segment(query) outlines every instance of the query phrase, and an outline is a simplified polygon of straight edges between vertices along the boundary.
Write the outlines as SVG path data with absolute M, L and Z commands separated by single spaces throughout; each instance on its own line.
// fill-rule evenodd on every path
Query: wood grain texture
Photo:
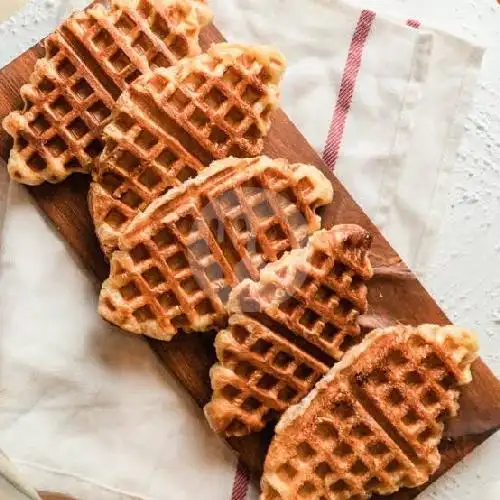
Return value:
M 283 112 L 278 112 L 274 117 L 272 130 L 266 142 L 265 153 L 272 157 L 284 157 L 293 162 L 311 163 L 321 169 L 333 183 L 335 191 L 334 202 L 322 210 L 324 226 L 329 227 L 337 223 L 357 223 L 371 231 L 374 237 L 372 261 L 377 272 L 369 287 L 370 315 L 377 321 L 399 322 L 415 325 L 422 323 L 448 324 L 449 320 L 359 207 Z M 82 175 L 73 175 L 61 184 L 53 186 L 48 184 L 28 189 L 40 208 L 53 222 L 63 237 L 99 281 L 107 277 L 108 265 L 99 249 L 87 207 L 88 178 Z M 480 359 L 473 364 L 474 381 L 463 391 L 460 416 L 450 423 L 441 447 L 443 459 L 441 466 L 432 481 L 460 460 L 500 427 L 500 383 Z M 211 394 L 208 371 L 215 359 L 213 347 L 213 334 L 180 334 L 170 344 L 151 340 L 151 346 L 165 365 L 181 382 L 201 407 L 208 401 Z M 0 119 L 21 104 L 18 92 L 21 85 L 27 81 L 37 58 L 43 51 L 38 45 L 0 71 Z M 228 441 L 240 454 L 251 470 L 257 472 L 261 470 L 272 430 L 268 428 L 261 433 L 243 438 L 233 438 Z M 223 39 L 215 27 L 210 26 L 202 34 L 203 48 Z M 3 130 L 0 136 L 0 162 L 7 162 L 11 141 Z M 400 492 L 387 498 L 402 500 L 414 498 L 420 490 Z M 200 426 L 204 424 L 200 417 Z

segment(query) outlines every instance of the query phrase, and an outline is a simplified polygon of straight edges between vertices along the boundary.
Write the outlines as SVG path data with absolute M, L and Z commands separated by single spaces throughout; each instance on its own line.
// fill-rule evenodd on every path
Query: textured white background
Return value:
M 481 354 L 496 375 L 500 376 L 500 115 L 500 6 L 493 0 L 363 0 L 362 5 L 400 17 L 415 17 L 423 22 L 467 37 L 488 47 L 473 106 L 468 120 L 460 154 L 450 182 L 450 192 L 447 212 L 443 214 L 443 223 L 436 248 L 423 282 L 440 305 L 454 322 L 475 328 L 480 334 Z M 500 457 L 500 436 L 495 436 L 421 496 L 430 499 L 478 499 L 491 500 L 500 498 L 500 473 L 497 462 Z
M 472 111 L 466 125 L 466 132 L 460 154 L 450 182 L 448 209 L 443 215 L 443 223 L 436 248 L 423 282 L 453 321 L 477 329 L 481 338 L 482 356 L 493 370 L 500 377 L 500 127 L 500 7 L 492 0 L 363 0 L 362 5 L 378 11 L 405 18 L 414 17 L 424 22 L 470 38 L 488 47 Z M 499 458 L 500 438 L 496 437 L 490 440 L 423 495 L 424 498 L 443 499 L 500 498 L 500 475 L 495 460 Z M 30 3 L 14 20 L 0 26 L 0 40 L 10 39 L 10 45 L 0 47 L 0 65 L 4 65 L 13 57 L 37 41 L 50 30 L 50 22 L 55 10 L 63 12 L 68 4 L 65 0 L 39 0 Z M 225 0 L 213 0 L 214 10 L 223 9 Z M 73 5 L 84 5 L 86 0 L 76 0 Z

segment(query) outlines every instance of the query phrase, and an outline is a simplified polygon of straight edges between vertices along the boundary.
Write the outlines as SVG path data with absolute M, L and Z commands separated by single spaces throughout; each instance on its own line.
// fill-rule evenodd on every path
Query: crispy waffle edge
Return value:
M 317 231 L 310 236 L 307 247 L 290 250 L 277 261 L 270 263 L 260 270 L 259 282 L 248 278 L 239 283 L 232 291 L 228 300 L 227 309 L 230 315 L 230 324 L 231 318 L 246 314 L 243 306 L 242 295 L 247 295 L 251 299 L 259 294 L 259 289 L 264 288 L 267 284 L 273 285 L 278 271 L 283 268 L 292 269 L 298 269 L 308 252 L 312 254 L 315 250 L 321 250 L 328 254 L 334 254 L 336 249 L 346 238 L 355 237 L 361 245 L 367 245 L 367 253 L 356 268 L 365 281 L 369 280 L 374 274 L 368 254 L 368 249 L 371 245 L 371 234 L 360 226 L 353 224 L 339 224 L 328 230 L 323 229 Z M 217 334 L 214 343 L 218 361 L 211 367 L 210 374 L 211 383 L 214 393 L 219 381 L 219 375 L 225 372 L 229 374 L 230 370 L 222 364 L 223 354 L 226 339 L 231 337 L 230 329 L 225 329 Z M 227 403 L 220 397 L 214 398 L 204 406 L 204 414 L 211 428 L 217 433 L 221 433 L 224 426 L 217 422 L 223 422 L 220 417 L 220 407 L 224 407 Z M 294 276 L 294 272 L 290 272 L 285 277 L 281 277 L 283 300 L 289 295 L 286 289 L 287 281 Z M 248 426 L 246 434 L 249 434 L 257 430 Z M 366 302 L 363 309 L 367 308 Z
M 205 73 L 208 80 L 216 80 L 221 78 L 220 70 L 231 67 L 240 57 L 245 57 L 259 61 L 269 74 L 269 80 L 263 83 L 265 99 L 257 104 L 252 112 L 262 140 L 268 133 L 272 123 L 269 113 L 265 119 L 262 113 L 264 108 L 269 108 L 273 111 L 279 107 L 280 83 L 283 74 L 286 68 L 286 61 L 283 55 L 274 47 L 263 45 L 250 45 L 231 43 L 219 43 L 211 46 L 206 53 L 185 58 L 174 65 L 167 68 L 156 68 L 151 74 L 140 77 L 130 87 L 140 94 L 150 95 L 150 80 L 158 77 L 168 82 L 166 86 L 166 92 L 171 93 L 189 76 L 201 70 Z M 131 222 L 130 213 L 121 228 L 111 228 L 104 219 L 115 203 L 120 204 L 119 198 L 109 194 L 100 183 L 101 174 L 107 171 L 100 166 L 102 161 L 108 163 L 101 158 L 92 169 L 93 181 L 90 186 L 88 202 L 92 217 L 101 246 L 107 256 L 115 249 L 119 235 L 123 233 Z M 130 94 L 126 91 L 117 101 L 111 121 L 104 130 L 103 135 L 106 142 L 115 142 L 114 131 L 114 118 L 127 108 Z M 210 70 L 211 61 L 218 60 L 217 69 Z M 192 97 L 193 102 L 197 101 Z
M 316 206 L 322 206 L 332 202 L 334 195 L 333 188 L 331 184 L 321 171 L 312 165 L 300 164 L 289 164 L 286 160 L 280 159 L 272 159 L 265 155 L 255 158 L 236 158 L 232 157 L 221 160 L 214 161 L 210 166 L 195 177 L 187 180 L 183 184 L 172 189 L 158 198 L 132 220 L 119 240 L 119 249 L 129 249 L 131 246 L 129 242 L 130 238 L 140 227 L 144 225 L 153 214 L 160 208 L 171 201 L 180 196 L 190 189 L 200 186 L 210 178 L 228 167 L 238 166 L 239 164 L 246 165 L 252 164 L 262 172 L 266 169 L 275 165 L 279 165 L 286 169 L 293 169 L 292 175 L 297 181 L 304 178 L 309 178 L 314 185 L 314 197 L 316 200 Z M 319 230 L 320 220 L 318 215 L 317 220 Z
M 297 182 L 305 177 L 309 178 L 313 186 L 312 191 L 308 192 L 308 196 L 314 201 L 310 206 L 315 207 L 329 203 L 333 196 L 333 189 L 326 177 L 313 166 L 290 164 L 285 160 L 274 160 L 265 156 L 248 159 L 230 158 L 213 162 L 211 166 L 196 177 L 187 181 L 182 185 L 175 188 L 156 200 L 143 212 L 138 214 L 127 229 L 126 233 L 122 235 L 119 241 L 119 250 L 112 255 L 111 262 L 111 275 L 103 284 L 99 301 L 98 311 L 104 318 L 130 332 L 144 334 L 164 340 L 170 340 L 175 334 L 162 332 L 157 325 L 153 326 L 129 324 L 125 323 L 119 312 L 114 311 L 106 304 L 115 294 L 119 294 L 119 290 L 113 287 L 113 273 L 118 271 L 117 267 L 119 258 L 129 259 L 127 251 L 132 249 L 137 243 L 137 239 L 148 237 L 148 221 L 154 216 L 156 211 L 188 190 L 203 184 L 207 179 L 230 166 L 239 165 L 241 169 L 251 164 L 257 173 L 263 172 L 268 168 L 280 167 L 289 172 L 293 179 Z M 320 223 L 320 217 L 316 216 L 315 223 L 319 229 Z M 208 329 L 214 325 L 210 324 L 198 331 Z
M 73 169 L 64 175 L 50 176 L 48 172 L 43 171 L 39 172 L 28 167 L 26 160 L 13 144 L 7 166 L 10 177 L 14 180 L 29 186 L 35 186 L 47 182 L 54 184 L 61 182 L 72 173 L 89 173 L 91 166 L 83 166 L 78 169 Z M 205 0 L 151 0 L 157 9 L 165 10 L 178 5 L 185 9 L 187 14 L 181 23 L 176 27 L 176 31 L 194 31 L 198 35 L 200 30 L 209 24 L 213 18 L 213 13 Z M 87 12 L 96 19 L 103 18 L 118 10 L 137 9 L 141 0 L 112 0 L 107 7 L 100 4 L 90 6 L 85 9 L 76 12 L 57 27 L 52 33 L 53 34 L 78 17 L 85 16 Z M 15 140 L 25 126 L 25 109 L 12 111 L 2 121 L 2 128 Z M 37 77 L 50 73 L 46 71 L 48 64 L 48 60 L 46 55 L 38 59 L 28 81 L 20 88 L 20 95 L 26 107 L 25 95 L 30 87 L 36 88 L 37 83 Z M 199 44 L 196 52 L 200 51 Z
M 432 344 L 443 346 L 448 342 L 452 342 L 459 348 L 456 363 L 464 365 L 459 384 L 463 385 L 469 383 L 472 379 L 470 366 L 478 354 L 478 343 L 476 334 L 464 328 L 448 325 L 443 327 L 430 324 L 424 324 L 417 327 L 398 326 L 373 330 L 364 338 L 363 342 L 354 347 L 318 382 L 313 390 L 298 404 L 289 408 L 283 415 L 276 427 L 276 434 L 280 434 L 298 418 L 306 412 L 308 408 L 321 391 L 325 389 L 334 381 L 337 374 L 351 365 L 377 340 L 383 336 L 395 334 L 400 338 L 404 338 L 414 335 L 419 335 Z

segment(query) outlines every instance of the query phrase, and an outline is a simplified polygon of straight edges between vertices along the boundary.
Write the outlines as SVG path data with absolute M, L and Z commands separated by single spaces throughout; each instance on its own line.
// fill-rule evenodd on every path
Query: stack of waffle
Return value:
M 37 62 L 29 83 L 20 88 L 25 109 L 10 114 L 3 122 L 3 127 L 15 140 L 8 165 L 9 173 L 16 181 L 35 186 L 46 181 L 53 183 L 59 182 L 74 172 L 89 172 L 104 147 L 102 131 L 108 122 L 115 102 L 128 85 L 140 75 L 149 72 L 151 68 L 172 65 L 184 57 L 196 55 L 201 51 L 198 40 L 200 31 L 211 19 L 210 9 L 201 1 L 185 0 L 113 0 L 109 8 L 98 5 L 73 15 L 45 41 L 46 55 Z
M 339 225 L 330 230 L 315 232 L 306 248 L 294 250 L 275 263 L 261 270 L 259 282 L 244 280 L 231 294 L 228 309 L 230 313 L 229 328 L 218 333 L 215 343 L 219 364 L 212 368 L 211 377 L 214 393 L 212 402 L 206 407 L 205 412 L 215 431 L 230 435 L 242 435 L 262 429 L 267 422 L 278 417 L 287 407 L 300 401 L 335 362 L 340 359 L 349 347 L 360 341 L 360 329 L 356 318 L 367 309 L 367 289 L 365 282 L 373 273 L 367 256 L 371 241 L 369 233 L 355 225 Z
M 119 251 L 112 253 L 110 278 L 103 284 L 99 305 L 100 312 L 105 318 L 129 331 L 168 340 L 181 328 L 185 331 L 202 331 L 221 324 L 226 316 L 225 304 L 231 288 L 247 277 L 258 277 L 259 270 L 268 262 L 277 260 L 287 250 L 299 247 L 309 235 L 320 227 L 319 217 L 315 213 L 316 208 L 332 201 L 332 189 L 326 178 L 314 167 L 306 165 L 291 165 L 284 161 L 262 157 L 255 159 L 228 159 L 215 162 L 201 174 L 159 198 L 133 220 L 119 240 Z
M 458 413 L 459 386 L 471 381 L 470 365 L 477 355 L 476 336 L 465 330 L 451 326 L 443 327 L 424 325 L 416 328 L 403 326 L 374 331 L 327 374 L 301 403 L 289 409 L 279 423 L 266 460 L 262 482 L 262 500 L 280 500 L 301 498 L 366 499 L 376 493 L 386 495 L 405 487 L 416 487 L 426 482 L 439 466 L 440 456 L 437 447 L 442 437 L 445 421 Z
M 108 256 L 116 247 L 118 238 L 133 217 L 161 195 L 208 167 L 213 160 L 229 157 L 252 157 L 260 154 L 263 148 L 263 139 L 269 131 L 272 112 L 278 105 L 279 83 L 285 67 L 284 59 L 276 50 L 268 47 L 218 44 L 211 47 L 207 53 L 193 58 L 188 58 L 168 69 L 162 68 L 137 80 L 117 102 L 111 122 L 104 132 L 105 149 L 95 171 L 90 193 L 90 207 L 102 247 Z
M 92 174 L 89 204 L 100 244 L 111 263 L 111 274 L 102 287 L 98 308 L 102 316 L 127 331 L 168 341 L 178 333 L 220 329 L 214 342 L 218 360 L 210 373 L 214 396 L 204 411 L 213 430 L 229 437 L 254 433 L 281 417 L 266 463 L 262 483 L 262 500 L 323 499 L 362 499 L 424 484 L 441 462 L 437 447 L 442 436 L 444 421 L 458 412 L 458 388 L 471 380 L 470 365 L 476 355 L 476 341 L 472 333 L 455 327 L 399 327 L 375 331 L 363 339 L 358 318 L 368 310 L 367 283 L 373 273 L 369 258 L 371 235 L 363 228 L 345 223 L 323 231 L 317 209 L 332 202 L 333 192 L 330 182 L 316 167 L 261 156 L 279 95 L 279 86 L 286 64 L 280 53 L 272 48 L 219 43 L 200 55 L 199 32 L 212 18 L 203 0 L 112 0 L 109 7 L 97 5 L 72 16 L 46 40 L 46 56 L 38 61 L 29 83 L 20 89 L 25 108 L 6 117 L 4 127 L 14 139 L 8 168 L 13 179 L 26 184 L 58 183 L 74 172 Z

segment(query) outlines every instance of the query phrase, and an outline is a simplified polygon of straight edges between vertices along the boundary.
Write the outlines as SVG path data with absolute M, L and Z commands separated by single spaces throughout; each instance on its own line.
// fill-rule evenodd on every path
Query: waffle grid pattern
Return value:
M 313 235 L 309 247 L 274 264 L 272 270 L 266 269 L 266 276 L 258 283 L 245 281 L 232 293 L 231 300 L 238 304 L 230 306 L 230 327 L 218 334 L 215 342 L 219 364 L 212 369 L 211 376 L 214 395 L 206 410 L 207 417 L 216 431 L 231 435 L 241 435 L 260 430 L 269 420 L 273 420 L 289 406 L 296 403 L 309 392 L 316 382 L 336 360 L 340 359 L 348 348 L 360 340 L 357 316 L 367 308 L 365 280 L 372 274 L 369 265 L 359 273 L 359 267 L 354 265 L 355 253 L 368 251 L 366 233 L 357 227 L 338 226 L 330 231 L 330 256 L 324 249 L 316 248 Z M 347 247 L 337 243 L 334 234 L 346 233 L 343 241 L 350 240 L 349 231 L 356 233 L 361 230 L 358 243 L 351 242 Z M 258 312 L 252 320 L 252 311 Z M 254 404 L 248 404 L 249 398 Z
M 266 463 L 263 484 L 263 500 L 275 500 L 290 498 L 294 491 L 297 498 L 320 499 L 365 499 L 376 493 L 389 494 L 403 487 L 415 487 L 424 483 L 439 466 L 440 458 L 437 447 L 441 439 L 445 420 L 458 412 L 458 397 L 456 371 L 449 369 L 452 353 L 446 353 L 417 334 L 411 334 L 402 342 L 391 342 L 387 337 L 369 348 L 347 368 L 336 374 L 334 381 L 316 396 L 309 408 L 310 416 L 306 413 L 300 429 L 292 435 L 277 437 L 285 440 L 287 452 L 282 457 L 272 448 Z
M 258 275 L 258 267 L 276 258 L 287 249 L 298 246 L 298 238 L 317 229 L 318 222 L 314 213 L 317 201 L 311 181 L 304 178 L 297 180 L 294 176 L 295 167 L 282 162 L 262 158 L 242 160 L 230 159 L 214 163 L 205 177 L 192 180 L 179 189 L 177 193 L 171 192 L 149 208 L 150 212 L 124 235 L 124 242 L 130 250 L 114 252 L 111 260 L 112 270 L 110 278 L 104 283 L 101 295 L 100 312 L 108 319 L 133 332 L 144 333 L 163 338 L 171 338 L 180 327 L 188 331 L 207 329 L 225 318 L 225 304 L 231 288 L 245 277 Z M 257 208 L 265 200 L 272 200 L 275 194 L 284 192 L 293 193 L 293 202 L 286 198 L 275 211 L 260 213 Z M 301 225 L 293 226 L 288 220 L 297 221 L 296 213 L 302 209 Z M 241 220 L 248 220 L 250 225 L 242 227 Z M 170 300 L 162 298 L 167 292 Z
M 136 9 L 132 8 L 122 9 L 116 7 L 110 11 L 102 6 L 98 6 L 85 12 L 80 12 L 68 20 L 68 27 L 88 51 L 120 89 L 124 89 L 142 74 L 157 67 L 168 67 L 185 57 L 199 52 L 196 27 L 189 28 L 189 37 L 185 22 L 194 7 L 185 2 L 179 2 L 173 6 L 178 17 L 177 24 L 173 19 L 173 11 L 160 11 L 152 0 L 140 0 Z
M 230 328 L 223 332 L 217 340 L 217 350 L 222 363 L 212 369 L 211 375 L 214 392 L 223 398 L 217 402 L 226 409 L 223 415 L 229 415 L 225 422 L 218 424 L 229 435 L 240 435 L 247 434 L 249 429 L 259 429 L 268 422 L 274 420 L 291 405 L 297 403 L 310 389 L 319 378 L 327 371 L 327 367 L 313 357 L 303 353 L 295 346 L 288 343 L 257 321 L 244 315 L 235 315 L 230 318 Z
M 183 64 L 179 75 L 174 71 L 157 71 L 147 84 L 150 93 L 160 107 L 174 119 L 178 120 L 186 129 L 204 148 L 213 153 L 215 158 L 219 159 L 231 156 L 240 157 L 256 156 L 261 152 L 263 145 L 262 136 L 268 131 L 270 114 L 276 107 L 277 85 L 284 69 L 284 64 L 278 52 L 271 53 L 268 61 L 259 56 L 259 50 L 273 50 L 268 48 L 247 47 L 225 44 L 221 44 L 212 47 L 209 52 Z M 271 79 L 271 67 L 280 68 L 275 78 Z
M 94 76 L 88 75 L 85 67 L 69 47 L 65 38 L 58 31 L 47 39 L 47 59 L 39 62 L 32 78 L 33 85 L 24 86 L 21 91 L 25 104 L 24 116 L 27 127 L 16 135 L 14 145 L 16 154 L 21 156 L 30 170 L 43 177 L 50 175 L 46 180 L 56 182 L 68 172 L 85 172 L 87 166 L 102 152 L 103 144 L 96 132 L 102 130 L 102 125 L 110 115 L 113 102 L 112 97 Z M 22 170 L 15 170 L 13 175 L 15 179 L 17 171 L 21 177 L 16 180 L 23 181 Z
M 216 317 L 224 314 L 224 307 L 219 295 L 223 295 L 226 288 L 223 278 L 225 273 L 233 274 L 230 267 L 225 265 L 224 271 L 213 256 L 220 255 L 220 249 L 203 218 L 194 219 L 199 214 L 195 206 L 190 205 L 181 212 L 175 221 L 162 227 L 149 239 L 132 250 L 130 256 L 134 264 L 133 278 L 119 289 L 119 293 L 132 309 L 131 313 L 138 323 L 155 318 L 162 330 L 185 328 L 194 323 L 213 323 Z
M 107 255 L 116 247 L 118 235 L 140 210 L 144 209 L 154 200 L 169 189 L 178 185 L 202 170 L 203 166 L 194 159 L 188 166 L 183 159 L 183 152 L 174 139 L 159 128 L 152 124 L 146 125 L 143 115 L 135 116 L 136 109 L 131 106 L 128 112 L 120 112 L 116 120 L 106 128 L 105 148 L 99 164 L 99 168 L 91 191 L 104 190 L 100 196 L 91 199 L 91 208 L 93 213 L 97 231 Z M 109 238 L 109 233 L 113 234 L 112 243 Z M 99 224 L 100 215 L 102 211 L 102 222 Z
M 283 266 L 272 274 L 272 280 L 263 292 L 262 309 L 266 311 L 271 306 L 274 319 L 321 349 L 334 359 L 339 360 L 348 349 L 359 341 L 360 328 L 357 322 L 360 312 L 366 311 L 367 304 L 365 279 L 351 267 L 352 255 L 357 249 L 349 249 L 343 253 L 332 256 L 316 248 L 306 260 L 297 262 L 295 267 Z M 278 304 L 277 310 L 273 307 L 281 287 L 285 291 L 287 299 Z
M 190 27 L 189 36 L 186 32 L 187 26 L 184 17 L 193 18 L 197 3 L 190 4 L 185 0 L 173 0 L 169 9 L 162 6 L 160 13 L 151 0 L 139 0 L 137 10 L 128 7 L 118 8 L 115 1 L 109 10 L 100 5 L 74 14 L 46 40 L 46 56 L 37 62 L 29 84 L 22 86 L 21 93 L 25 106 L 23 111 L 11 113 L 4 121 L 4 127 L 15 140 L 9 163 L 9 172 L 15 180 L 28 184 L 39 184 L 45 181 L 55 183 L 76 172 L 88 172 L 103 149 L 102 130 L 109 120 L 114 102 L 126 87 L 141 74 L 149 71 L 151 64 L 160 63 L 170 65 L 185 56 L 200 52 L 197 38 L 200 27 L 209 21 L 200 12 L 199 27 Z M 179 17 L 174 23 L 168 18 L 174 8 Z
M 391 350 L 385 360 L 383 370 L 379 369 L 367 376 L 362 385 L 364 394 L 369 395 L 375 405 L 391 419 L 398 422 L 400 433 L 405 440 L 410 443 L 418 456 L 426 455 L 431 463 L 437 467 L 439 463 L 439 454 L 436 448 L 441 438 L 444 421 L 458 412 L 457 393 L 449 390 L 457 382 L 432 347 L 419 336 L 413 336 L 409 342 L 409 352 L 397 349 Z M 429 449 L 435 449 L 433 454 L 429 457 Z
M 267 61 L 258 51 L 263 49 L 224 44 L 212 46 L 208 53 L 181 63 L 167 70 L 161 70 L 136 82 L 118 102 L 110 124 L 105 131 L 106 148 L 94 177 L 95 183 L 92 188 L 91 208 L 102 245 L 107 254 L 115 248 L 118 237 L 132 218 L 159 196 L 197 174 L 214 160 L 230 156 L 243 158 L 257 156 L 263 148 L 263 137 L 269 129 L 271 111 L 277 107 L 277 86 L 284 67 L 277 54 Z M 272 68 L 279 65 L 280 69 L 272 80 L 269 75 Z
M 293 456 L 277 468 L 276 473 L 281 480 L 287 482 L 291 490 L 297 490 L 297 498 L 308 498 L 316 500 L 323 498 L 361 500 L 369 497 L 368 493 L 375 493 L 379 488 L 388 493 L 398 490 L 401 486 L 414 487 L 425 478 L 415 466 L 383 430 L 376 421 L 350 393 L 347 388 L 332 396 L 330 404 L 314 428 L 314 447 L 306 440 L 294 443 Z M 278 499 L 282 497 L 269 495 L 263 498 Z M 304 470 L 309 478 L 303 482 Z

